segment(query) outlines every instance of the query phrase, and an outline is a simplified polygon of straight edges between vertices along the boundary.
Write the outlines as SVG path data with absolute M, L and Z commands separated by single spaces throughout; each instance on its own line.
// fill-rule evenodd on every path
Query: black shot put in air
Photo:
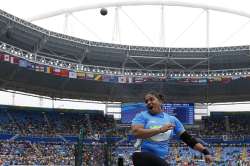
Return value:
M 107 15 L 108 12 L 106 8 L 102 8 L 100 11 L 100 14 L 103 16 Z

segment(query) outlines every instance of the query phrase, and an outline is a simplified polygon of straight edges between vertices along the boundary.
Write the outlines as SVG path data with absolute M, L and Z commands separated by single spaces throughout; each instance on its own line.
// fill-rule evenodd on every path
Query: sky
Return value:
M 65 21 L 65 15 L 56 16 L 51 18 L 31 22 L 37 25 L 56 32 L 66 34 L 88 40 L 112 43 L 146 46 L 185 47 L 216 47 L 223 46 L 250 45 L 250 19 L 242 16 L 214 11 L 210 11 L 209 41 L 207 46 L 206 29 L 206 12 L 202 9 L 195 9 L 191 8 L 166 6 L 164 9 L 164 27 L 165 37 L 162 39 L 161 26 L 161 6 L 121 6 L 119 9 L 119 16 L 118 23 L 115 24 L 115 7 L 107 7 L 108 13 L 105 17 L 99 14 L 100 8 L 84 11 L 72 13 L 67 16 L 67 24 Z M 2 0 L 0 9 L 5 11 L 18 17 L 27 20 L 37 15 L 47 13 L 61 9 L 67 9 L 79 6 L 95 4 L 102 4 L 106 2 L 112 2 L 106 0 L 50 0 L 37 1 L 31 0 Z M 177 2 L 194 3 L 215 6 L 236 10 L 248 13 L 250 13 L 250 0 L 186 0 Z M 17 95 L 13 102 L 13 95 L 5 92 L 0 92 L 1 104 L 28 105 L 32 99 Z M 214 111 L 239 111 L 235 109 L 249 111 L 249 104 L 234 105 L 221 105 L 210 107 L 209 110 Z M 63 108 L 69 108 L 76 107 L 83 108 L 82 104 L 75 103 L 57 102 L 54 107 Z M 84 104 L 85 108 L 104 109 L 104 104 L 99 105 Z M 51 101 L 43 99 L 43 107 L 51 107 Z M 41 104 L 40 100 L 36 98 L 31 102 L 35 105 Z M 115 31 L 115 27 L 119 27 Z
M 89 40 L 112 43 L 148 46 L 183 47 L 210 47 L 225 46 L 246 45 L 250 45 L 250 22 L 249 18 L 244 17 L 232 14 L 214 11 L 210 11 L 209 41 L 207 45 L 206 28 L 206 12 L 202 9 L 198 9 L 174 6 L 165 6 L 164 11 L 164 36 L 161 32 L 161 6 L 122 6 L 118 9 L 119 17 L 115 23 L 115 7 L 107 7 L 109 13 L 105 16 L 99 15 L 100 8 L 77 12 L 72 13 L 67 16 L 63 15 L 53 17 L 32 22 L 35 24 L 50 30 Z M 103 4 L 106 2 L 117 2 L 119 1 L 95 0 L 55 0 L 51 1 L 47 0 L 40 1 L 24 0 L 6 0 L 1 3 L 1 9 L 26 20 L 40 14 L 47 13 L 61 9 L 67 9 L 75 7 L 97 4 Z M 186 0 L 181 2 L 208 5 L 221 7 L 240 11 L 248 13 L 250 6 L 250 1 L 244 0 Z M 67 17 L 67 23 L 64 21 Z

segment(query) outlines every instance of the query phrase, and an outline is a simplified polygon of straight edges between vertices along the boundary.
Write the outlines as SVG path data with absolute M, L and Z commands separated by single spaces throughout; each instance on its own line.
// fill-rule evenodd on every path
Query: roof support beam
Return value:
M 146 66 L 146 69 L 150 69 L 149 68 L 164 62 L 168 59 L 166 58 L 164 59 L 160 59 L 162 60 L 157 61 L 154 63 L 148 66 Z
M 188 68 L 190 70 L 191 70 L 203 63 L 208 62 L 208 60 L 205 60 L 201 61 Z
M 186 70 L 187 68 L 174 60 L 175 59 L 170 59 L 170 61 L 171 61 L 183 69 Z
M 122 73 L 124 74 L 125 67 L 127 62 L 129 58 L 129 53 L 127 51 L 126 57 L 123 62 L 122 65 Z
M 137 65 L 143 69 L 145 69 L 145 67 L 138 62 L 138 61 L 133 58 L 129 56 L 128 58 L 130 59 Z
M 83 62 L 87 57 L 87 55 L 88 49 L 86 48 L 87 49 L 83 49 L 80 56 L 81 56 L 79 60 L 79 63 L 82 64 Z
M 46 35 L 44 35 L 40 41 L 34 45 L 34 51 L 35 55 L 39 50 L 41 50 L 48 40 L 49 37 Z
M 1 36 L 5 35 L 8 31 L 9 29 L 13 28 L 13 22 L 9 22 L 5 27 L 0 30 L 0 36 Z

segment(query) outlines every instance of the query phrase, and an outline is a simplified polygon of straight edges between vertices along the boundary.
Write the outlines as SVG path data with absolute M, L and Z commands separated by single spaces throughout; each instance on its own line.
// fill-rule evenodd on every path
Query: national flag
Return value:
M 53 71 L 53 75 L 58 76 L 60 76 L 61 72 L 61 69 L 59 68 L 54 68 Z
M 40 72 L 44 72 L 45 68 L 45 66 L 44 65 L 40 65 Z
M 15 64 L 19 64 L 19 58 L 14 56 L 10 56 L 10 63 Z
M 102 77 L 103 82 L 109 82 L 111 76 L 109 75 L 105 75 L 105 73 Z
M 19 61 L 19 67 L 23 67 L 26 68 L 28 64 L 29 63 L 25 60 L 21 59 Z
M 232 80 L 232 78 L 230 77 L 222 77 L 221 83 L 222 81 L 223 84 L 227 84 L 231 82 Z
M 166 81 L 166 77 L 164 75 L 163 77 L 159 77 L 159 80 L 162 81 Z
M 35 71 L 39 72 L 40 71 L 40 67 L 39 64 L 36 64 L 35 67 Z
M 239 76 L 234 76 L 236 75 L 232 76 L 232 80 L 236 80 L 242 78 Z
M 199 79 L 197 78 L 189 78 L 187 79 L 185 78 L 180 80 L 186 80 L 183 82 L 192 83 L 198 83 L 199 81 Z
M 102 77 L 104 82 L 109 82 L 118 83 L 118 76 L 112 75 L 103 75 Z
M 4 57 L 4 61 L 9 62 L 10 60 L 10 55 L 5 54 Z
M 206 85 L 208 81 L 206 78 L 200 78 L 202 79 L 198 79 L 198 83 L 201 84 Z
M 35 70 L 35 64 L 31 62 L 28 62 L 27 60 L 27 69 L 30 70 Z
M 53 67 L 49 66 L 45 66 L 44 71 L 44 72 L 49 74 L 53 72 Z
M 208 83 L 213 83 L 214 82 L 212 78 L 209 78 L 208 81 Z
M 223 79 L 220 77 L 214 77 L 213 80 L 217 82 L 219 82 Z
M 102 75 L 100 74 L 94 74 L 94 80 L 98 81 L 102 81 Z
M 77 78 L 80 79 L 85 79 L 85 73 L 83 72 L 77 72 Z
M 140 83 L 144 82 L 144 78 L 142 77 L 135 77 L 134 80 L 135 83 Z
M 148 80 L 148 82 L 152 81 L 152 77 L 148 76 L 144 77 L 143 78 L 146 83 Z M 171 79 L 176 80 L 176 79 L 171 78 Z
M 87 81 L 88 80 L 94 80 L 94 74 L 92 73 L 86 73 L 85 77 Z
M 112 75 L 110 75 L 109 82 L 118 83 L 118 76 Z
M 249 80 L 250 80 L 250 75 L 246 76 L 246 79 Z
M 119 76 L 118 79 L 118 83 L 126 83 L 127 81 L 127 77 L 125 76 Z
M 40 72 L 44 72 L 44 65 L 38 64 L 36 64 L 35 67 L 35 71 Z
M 134 78 L 132 77 L 128 77 L 128 83 L 133 83 L 134 82 Z
M 61 77 L 69 77 L 69 70 L 65 69 L 61 69 L 60 74 Z
M 77 73 L 73 71 L 69 71 L 69 78 L 77 78 Z
M 0 53 L 0 61 L 3 61 L 4 59 L 4 55 Z

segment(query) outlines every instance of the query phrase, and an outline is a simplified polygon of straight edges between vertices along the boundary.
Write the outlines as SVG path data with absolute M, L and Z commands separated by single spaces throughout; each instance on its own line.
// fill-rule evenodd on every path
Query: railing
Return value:
M 0 41 L 0 51 L 28 61 L 34 63 L 53 67 L 63 69 L 65 69 L 77 72 L 81 72 L 97 74 L 101 74 L 119 76 L 147 77 L 157 78 L 162 79 L 162 78 L 175 79 L 180 79 L 184 78 L 189 79 L 189 78 L 202 79 L 224 78 L 239 77 L 243 77 L 250 76 L 250 68 L 246 68 L 224 69 L 217 70 L 199 69 L 194 69 L 190 71 L 187 71 L 183 69 L 168 69 L 167 71 L 163 70 L 150 70 L 138 68 L 126 68 L 126 69 L 111 67 L 99 66 L 79 64 L 67 61 L 61 60 L 32 53 Z

